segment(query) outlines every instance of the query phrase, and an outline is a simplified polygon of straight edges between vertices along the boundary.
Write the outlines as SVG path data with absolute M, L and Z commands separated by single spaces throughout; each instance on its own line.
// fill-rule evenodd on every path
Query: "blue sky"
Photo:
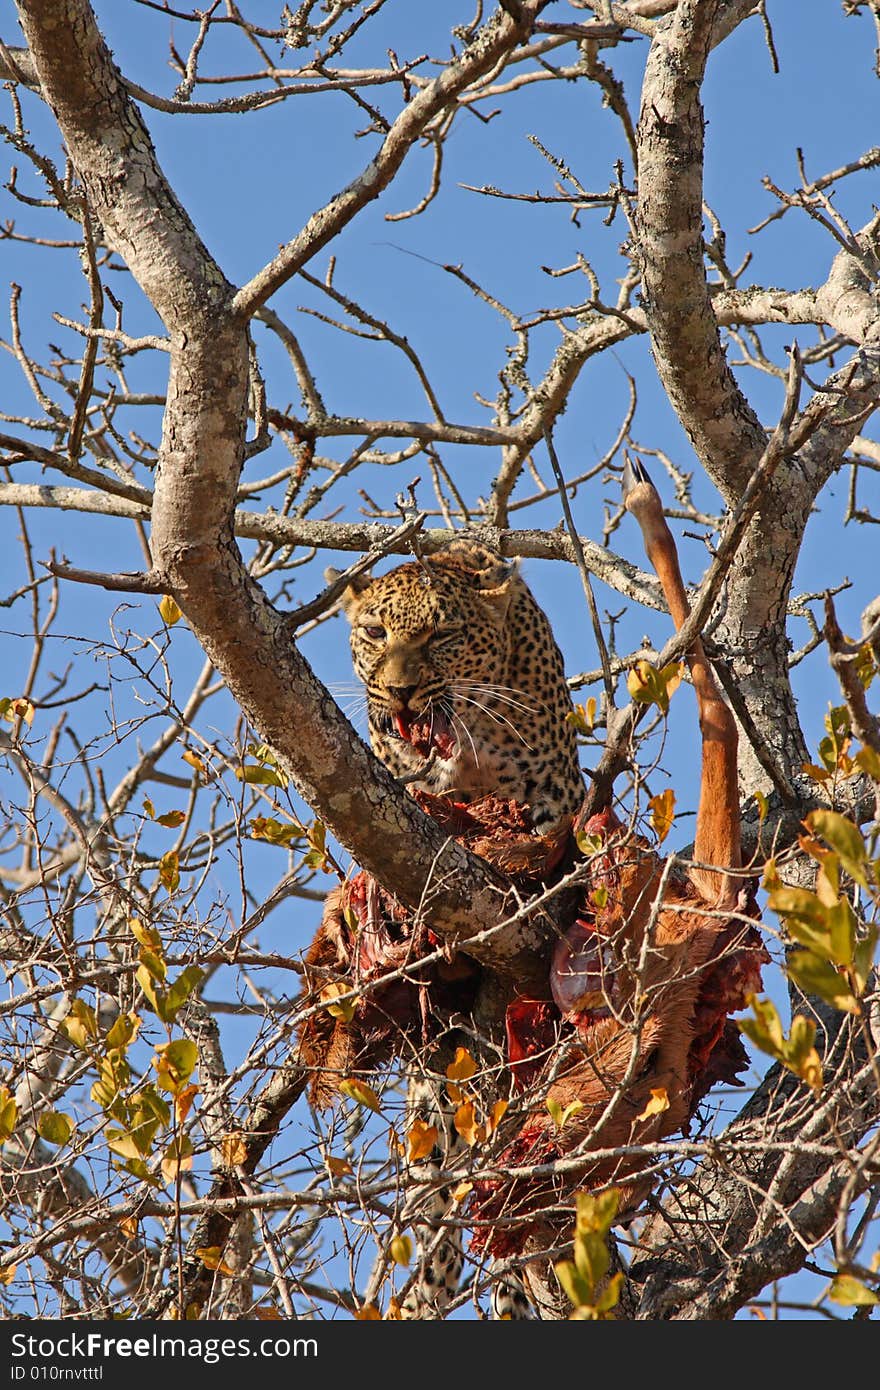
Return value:
M 494 398 L 511 335 L 502 319 L 441 268 L 454 263 L 521 316 L 583 294 L 572 277 L 553 279 L 541 267 L 565 267 L 582 252 L 596 268 L 607 301 L 624 266 L 618 250 L 625 226 L 603 226 L 603 211 L 583 212 L 575 224 L 565 209 L 498 200 L 466 190 L 467 184 L 527 193 L 552 190 L 554 172 L 528 137 L 535 136 L 593 192 L 608 188 L 617 159 L 629 160 L 618 126 L 593 85 L 542 82 L 508 100 L 489 123 L 463 113 L 448 143 L 443 192 L 420 218 L 388 222 L 385 217 L 419 202 L 430 178 L 430 150 L 411 153 L 398 180 L 338 241 L 335 284 L 407 337 L 422 357 L 450 420 L 490 423 L 474 393 Z M 771 2 L 768 8 L 782 71 L 773 74 L 761 22 L 753 18 L 711 58 L 704 96 L 708 123 L 706 197 L 727 228 L 730 263 L 754 254 L 744 282 L 791 288 L 822 283 L 835 249 L 827 233 L 792 211 L 757 237 L 747 232 L 776 206 L 760 182 L 765 175 L 787 190 L 796 187 L 798 147 L 812 177 L 856 158 L 877 138 L 878 82 L 872 72 L 874 32 L 866 14 L 844 19 L 837 7 Z M 337 96 L 289 101 L 253 115 L 175 118 L 145 111 L 161 163 L 226 276 L 239 283 L 254 274 L 320 205 L 359 172 L 376 148 L 376 135 L 353 138 L 367 118 L 349 99 Z M 627 372 L 638 379 L 639 405 L 632 433 L 641 444 L 667 451 L 681 469 L 694 472 L 696 504 L 715 511 L 716 498 L 657 382 L 647 342 L 639 339 L 585 368 L 556 431 L 564 470 L 579 474 L 604 455 L 616 434 L 628 400 Z M 300 311 L 303 307 L 337 312 L 301 280 L 282 288 L 271 305 L 299 332 L 329 409 L 350 415 L 420 417 L 427 409 L 414 372 L 390 346 L 355 339 Z M 796 592 L 852 582 L 837 608 L 849 631 L 878 587 L 878 536 L 875 527 L 842 526 L 847 478 L 829 484 L 810 524 L 795 583 Z M 74 251 L 46 251 L 5 240 L 0 247 L 1 279 L 21 285 L 24 341 L 38 358 L 49 341 L 76 352 L 77 337 L 50 319 L 52 309 L 81 318 L 85 289 Z M 185 50 L 193 28 L 121 0 L 103 0 L 94 6 L 125 75 L 168 96 L 178 80 L 166 65 L 168 34 Z M 473 1 L 435 6 L 389 0 L 380 22 L 353 45 L 346 63 L 383 64 L 389 43 L 400 58 L 445 52 L 450 15 L 469 22 Z M 53 545 L 75 564 L 128 570 L 142 563 L 130 525 L 36 511 L 29 520 L 38 559 Z M 571 673 L 598 664 L 575 570 L 531 560 L 524 573 L 551 617 Z M 330 494 L 344 521 L 360 515 L 360 485 L 385 508 L 419 474 L 419 498 L 431 499 L 423 459 L 388 469 L 372 467 Z M 675 700 L 662 762 L 682 808 L 695 800 L 696 731 L 689 691 Z M 58 631 L 74 639 L 104 639 L 119 598 L 79 587 L 65 596 Z M 837 693 L 821 650 L 794 673 L 809 744 L 821 737 L 823 713 Z M 599 608 L 618 614 L 618 648 L 626 652 L 646 634 L 659 646 L 669 633 L 668 618 L 629 605 L 597 583 Z M 343 622 L 338 618 L 304 640 L 304 649 L 327 683 L 352 679 Z M 0 648 L 9 694 L 22 684 L 29 659 L 25 615 L 17 606 L 0 613 Z M 298 390 L 283 352 L 259 325 L 254 331 L 273 404 L 299 410 Z M 442 449 L 442 456 L 470 500 L 487 493 L 499 460 L 487 452 Z M 874 169 L 843 182 L 835 204 L 858 228 L 880 201 L 878 174 Z M 604 504 L 616 504 L 616 485 L 600 480 L 578 491 L 574 513 L 581 532 L 601 541 Z M 635 117 L 647 42 L 639 38 L 602 55 L 626 84 Z M 0 353 L 0 398 L 7 413 L 35 414 L 33 401 L 14 358 Z M 132 334 L 159 331 L 157 318 L 124 275 L 112 274 L 108 283 L 126 299 L 125 327 Z M 752 370 L 740 376 L 761 418 L 772 425 L 781 401 L 781 384 Z M 46 237 L 72 235 L 47 213 L 28 213 L 3 192 L 3 217 Z M 143 353 L 128 368 L 132 390 L 160 391 L 164 383 L 165 358 Z M 170 648 L 181 689 L 200 661 L 191 637 L 180 627 Z M 0 508 L 5 592 L 13 588 L 17 522 L 10 508 Z M 321 588 L 321 569 L 341 557 L 326 553 L 297 573 L 294 599 L 306 602 Z M 158 630 L 154 599 L 132 599 L 122 620 L 138 632 Z M 35 99 L 25 97 L 25 119 L 36 143 L 53 142 L 51 121 Z M 701 542 L 681 539 L 686 579 L 697 582 L 708 558 Z M 552 324 L 534 333 L 533 364 L 537 376 L 559 340 Z M 516 525 L 557 525 L 560 508 L 552 499 L 516 517 Z M 248 478 L 269 474 L 288 460 L 281 443 L 249 463 Z M 628 523 L 612 538 L 613 549 L 642 564 L 637 529 Z M 14 6 L 0 0 L 0 36 L 16 43 Z M 133 424 L 158 438 L 158 411 L 143 411 Z M 880 513 L 880 486 L 865 479 L 863 501 Z M 544 12 L 544 19 L 580 17 L 561 2 Z M 792 339 L 792 330 L 773 329 L 765 340 L 776 348 Z M 304 945 L 315 922 L 310 909 L 297 926 Z M 266 848 L 266 883 L 278 874 L 275 851 Z M 344 458 L 348 441 L 321 445 L 331 457 Z M 326 250 L 308 268 L 320 278 L 328 267 Z M 21 186 L 40 192 L 22 159 Z M 206 63 L 219 71 L 225 55 L 208 50 Z M 670 501 L 671 487 L 658 466 L 654 478 Z M 791 624 L 794 646 L 806 639 L 804 625 Z M 98 729 L 105 713 L 97 700 L 90 715 Z M 276 7 L 262 4 L 259 18 L 271 23 Z M 391 95 L 375 99 L 390 114 L 395 109 Z M 21 468 L 16 476 L 36 481 L 39 470 Z M 126 755 L 106 747 L 108 766 Z M 690 838 L 683 820 L 679 844 Z

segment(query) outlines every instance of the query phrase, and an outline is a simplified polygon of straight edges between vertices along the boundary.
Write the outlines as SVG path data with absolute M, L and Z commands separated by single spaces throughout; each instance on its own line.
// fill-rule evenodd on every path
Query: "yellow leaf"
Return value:
M 61 1026 L 68 1039 L 77 1047 L 85 1049 L 89 1043 L 98 1037 L 98 1028 L 96 1015 L 93 1008 L 80 999 L 74 999 L 71 1004 L 69 1012 L 63 1021 Z
M 377 1113 L 381 1111 L 380 1101 L 375 1091 L 366 1082 L 356 1079 L 347 1079 L 340 1082 L 338 1088 L 341 1093 L 360 1105 L 364 1106 Z
M 324 1003 L 328 1013 L 332 1016 L 348 1022 L 353 1018 L 356 1010 L 357 1000 L 351 996 L 352 992 L 348 985 L 334 981 L 324 986 L 320 993 L 320 1000 Z M 344 999 L 340 996 L 350 996 Z
M 242 1133 L 237 1131 L 225 1134 L 222 1139 L 220 1147 L 222 1164 L 226 1167 L 233 1167 L 244 1162 L 247 1156 L 247 1148 Z
M 565 722 L 571 724 L 577 732 L 583 735 L 589 735 L 594 728 L 597 709 L 597 702 L 595 697 L 589 697 L 584 705 L 575 704 L 573 710 L 566 714 Z
M 326 1161 L 327 1168 L 333 1177 L 340 1177 L 350 1175 L 353 1171 L 352 1166 L 348 1161 L 332 1156 L 327 1156 Z
M 451 1194 L 454 1201 L 459 1202 L 463 1201 L 473 1189 L 473 1183 L 464 1181 L 458 1184 Z
M 303 832 L 299 825 L 287 824 L 272 817 L 257 816 L 251 821 L 250 832 L 252 837 L 288 849 L 292 843 L 303 839 Z
M 185 813 L 181 810 L 173 810 L 155 818 L 157 823 L 165 828 L 175 828 L 181 825 L 185 821 L 186 817 Z
M 375 1305 L 371 1304 L 367 1304 L 356 1310 L 354 1314 L 355 1320 L 382 1320 L 382 1315 Z
M 408 1266 L 411 1260 L 413 1251 L 413 1241 L 408 1235 L 396 1235 L 389 1244 L 389 1254 L 395 1263 L 403 1267 Z
M 580 1191 L 576 1195 L 576 1236 L 594 1233 L 604 1236 L 609 1232 L 619 1209 L 620 1201 L 620 1189 L 612 1187 L 596 1195 Z
M 459 1047 L 456 1052 L 454 1061 L 447 1067 L 446 1072 L 447 1079 L 454 1082 L 469 1080 L 477 1072 L 477 1065 L 467 1048 Z
M 170 895 L 177 890 L 180 880 L 178 854 L 172 850 L 163 855 L 159 862 L 159 879 Z
M 474 1105 L 472 1101 L 466 1101 L 458 1107 L 453 1122 L 456 1130 L 470 1147 L 484 1142 L 486 1137 L 485 1126 L 476 1121 Z
M 139 1226 L 138 1220 L 132 1216 L 128 1216 L 119 1221 L 119 1229 L 127 1240 L 134 1240 L 137 1238 Z
M 174 1098 L 175 1110 L 178 1123 L 184 1123 L 192 1105 L 194 1099 L 201 1089 L 198 1085 L 190 1084 L 178 1092 Z
M 647 1119 L 653 1115 L 659 1114 L 670 1108 L 670 1104 L 666 1088 L 651 1088 L 651 1098 L 647 1103 L 643 1111 L 636 1117 L 639 1121 Z
M 42 1112 L 37 1123 L 37 1129 L 41 1138 L 54 1145 L 62 1146 L 68 1142 L 74 1130 L 74 1125 L 71 1119 L 63 1113 L 52 1110 Z
M 668 710 L 670 698 L 681 683 L 682 675 L 682 663 L 674 662 L 661 669 L 655 667 L 645 659 L 640 659 L 628 673 L 627 688 L 631 697 L 636 703 L 656 704 L 664 715 Z
M 568 1120 L 584 1108 L 584 1103 L 579 1100 L 572 1101 L 563 1109 L 559 1101 L 549 1096 L 546 1102 L 546 1106 L 557 1129 L 561 1130 Z
M 510 1104 L 505 1100 L 499 1098 L 494 1104 L 486 1123 L 486 1129 L 487 1137 L 491 1136 L 496 1130 L 508 1108 Z
M 0 700 L 0 707 L 4 719 L 11 724 L 15 724 L 19 719 L 31 727 L 34 718 L 35 708 L 31 701 L 23 697 Z
M 198 1050 L 195 1043 L 188 1039 L 177 1039 L 171 1042 L 157 1046 L 157 1056 L 152 1060 L 157 1073 L 159 1087 L 175 1096 L 181 1095 L 198 1061 Z
M 0 1088 L 0 1143 L 4 1142 L 13 1132 L 18 1116 L 18 1108 L 14 1096 L 7 1086 L 3 1085 Z
M 831 779 L 833 773 L 823 767 L 808 762 L 801 765 L 801 770 L 807 774 L 811 779 L 821 784 Z
M 151 820 L 155 819 L 155 808 L 154 804 L 150 798 L 145 796 L 142 803 L 145 813 Z
M 139 944 L 158 955 L 162 955 L 162 941 L 159 932 L 153 928 L 144 926 L 139 918 L 133 916 L 128 919 L 128 925 Z
M 429 1157 L 438 1139 L 438 1126 L 428 1124 L 422 1120 L 416 1119 L 408 1132 L 407 1137 L 408 1148 L 407 1155 L 409 1161 L 413 1162 Z
M 15 1277 L 17 1269 L 17 1264 L 11 1264 L 0 1270 L 0 1285 L 10 1285 L 13 1281 Z
M 401 1306 L 397 1298 L 393 1296 L 390 1299 L 384 1320 L 402 1320 Z
M 818 1053 L 814 1047 L 799 1062 L 797 1068 L 793 1068 L 805 1083 L 816 1091 L 820 1091 L 823 1086 L 824 1077 L 822 1064 Z
M 190 1169 L 192 1165 L 193 1146 L 188 1136 L 180 1136 L 176 1142 L 170 1145 L 161 1163 L 161 1169 L 163 1177 L 166 1183 L 175 1182 L 181 1173 Z
M 211 1246 L 209 1247 L 198 1247 L 195 1252 L 206 1268 L 220 1273 L 227 1276 L 232 1276 L 235 1272 L 222 1258 L 221 1246 Z
M 144 1154 L 144 1148 L 132 1134 L 112 1128 L 108 1128 L 105 1133 L 106 1140 L 109 1148 L 123 1159 L 136 1161 L 142 1158 Z
M 158 605 L 160 615 L 167 626 L 172 627 L 181 619 L 183 615 L 182 611 L 173 597 L 169 595 L 165 595 L 161 600 Z
M 202 776 L 207 777 L 208 771 L 206 764 L 198 755 L 189 750 L 185 750 L 181 755 L 182 759 L 195 769 Z
M 753 797 L 756 802 L 758 809 L 759 823 L 763 823 L 766 818 L 769 807 L 769 802 L 767 796 L 759 790 L 753 793 Z
M 667 836 L 674 822 L 675 795 L 671 788 L 649 799 L 648 805 L 651 809 L 651 822 L 661 845 Z
M 869 746 L 865 746 L 856 755 L 854 761 L 861 770 L 875 781 L 880 782 L 880 753 Z

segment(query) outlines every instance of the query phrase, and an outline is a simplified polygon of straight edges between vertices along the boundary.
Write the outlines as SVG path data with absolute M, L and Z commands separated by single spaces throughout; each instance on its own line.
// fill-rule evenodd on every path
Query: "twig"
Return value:
M 556 478 L 566 524 L 574 551 L 590 613 L 602 669 L 605 692 L 609 710 L 614 707 L 614 680 L 596 603 L 580 537 L 574 524 L 564 478 L 552 440 L 550 426 L 544 428 L 544 437 L 552 469 Z

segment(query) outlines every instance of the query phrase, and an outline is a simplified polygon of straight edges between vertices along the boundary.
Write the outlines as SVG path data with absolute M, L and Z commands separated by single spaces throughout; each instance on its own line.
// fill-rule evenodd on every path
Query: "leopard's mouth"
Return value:
M 454 757 L 457 747 L 457 742 L 449 717 L 436 703 L 418 714 L 407 709 L 394 712 L 383 713 L 379 721 L 383 733 L 393 738 L 398 738 L 409 744 L 418 755 L 427 759 L 435 752 L 440 757 L 447 760 Z

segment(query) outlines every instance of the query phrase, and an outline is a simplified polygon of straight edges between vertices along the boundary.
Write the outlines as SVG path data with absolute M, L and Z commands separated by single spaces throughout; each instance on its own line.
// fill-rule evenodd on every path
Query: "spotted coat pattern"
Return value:
M 351 625 L 351 646 L 355 670 L 366 687 L 369 733 L 373 750 L 392 773 L 425 790 L 467 801 L 489 794 L 528 803 L 536 829 L 545 832 L 563 816 L 578 811 L 584 792 L 574 728 L 565 718 L 572 708 L 561 655 L 546 617 L 517 571 L 486 547 L 471 541 L 456 541 L 423 562 L 408 562 L 380 578 L 355 580 L 342 600 Z M 425 737 L 407 739 L 414 725 Z
M 561 656 L 548 620 L 518 572 L 485 545 L 461 539 L 421 562 L 407 562 L 380 578 L 356 578 L 343 595 L 343 607 L 350 624 L 354 669 L 366 688 L 369 735 L 374 752 L 390 771 L 410 786 L 467 802 L 491 794 L 529 804 L 535 828 L 544 833 L 580 808 L 584 793 L 574 728 L 565 718 L 572 708 Z M 461 1237 L 443 1228 L 451 1197 L 440 1179 L 462 1143 L 454 1129 L 441 1086 L 430 1086 L 424 1077 L 410 1083 L 409 1119 L 422 1118 L 438 1125 L 438 1144 L 428 1159 L 412 1166 L 411 1179 L 428 1191 L 424 1226 L 417 1231 L 419 1275 L 403 1303 L 404 1318 L 437 1319 L 456 1292 L 463 1265 Z M 533 1316 L 519 1279 L 507 1276 L 493 1287 L 493 1315 L 497 1318 L 527 1318 Z

